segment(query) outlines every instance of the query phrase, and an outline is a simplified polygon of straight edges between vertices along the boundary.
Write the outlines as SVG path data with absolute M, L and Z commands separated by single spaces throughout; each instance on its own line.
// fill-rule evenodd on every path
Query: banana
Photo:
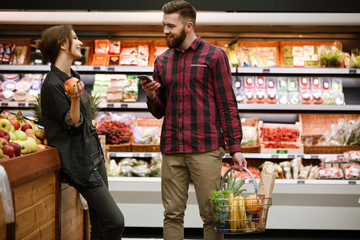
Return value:
M 238 229 L 243 230 L 245 230 L 246 229 L 247 219 L 245 208 L 245 201 L 243 197 L 241 196 L 237 196 L 236 199 L 238 199 L 238 214 L 239 214 L 237 223 Z
M 235 220 L 236 218 L 235 204 L 234 204 L 235 202 L 233 193 L 231 192 L 229 196 L 229 223 L 231 232 L 235 232 L 236 230 Z

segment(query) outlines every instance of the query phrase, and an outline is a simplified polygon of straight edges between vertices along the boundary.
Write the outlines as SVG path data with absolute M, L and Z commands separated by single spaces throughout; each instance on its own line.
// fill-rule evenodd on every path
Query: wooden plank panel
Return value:
M 69 186 L 67 188 L 63 188 L 61 192 L 61 212 L 63 212 L 69 209 L 75 208 L 78 207 L 82 207 L 78 204 L 81 204 L 77 190 L 71 186 L 67 185 Z
M 4 213 L 3 209 L 2 200 L 0 196 L 0 240 L 5 240 L 6 238 L 6 226 Z
M 55 194 L 44 199 L 32 206 L 20 212 L 16 212 L 16 239 L 21 239 L 27 236 L 34 231 L 49 222 L 55 219 Z
M 25 184 L 18 186 L 13 189 L 14 193 L 15 211 L 18 212 L 23 210 L 29 207 L 34 205 L 42 199 L 55 194 L 55 174 L 56 173 L 52 172 L 39 178 L 33 180 Z
M 62 213 L 61 218 L 61 239 L 64 240 L 66 239 L 71 240 L 82 240 L 83 238 L 83 213 L 82 208 L 79 207 L 75 208 L 69 209 Z

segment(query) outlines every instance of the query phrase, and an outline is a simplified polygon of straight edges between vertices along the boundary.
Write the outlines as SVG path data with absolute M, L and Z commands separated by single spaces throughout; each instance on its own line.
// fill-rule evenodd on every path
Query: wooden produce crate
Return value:
M 130 137 L 130 141 L 129 143 L 119 144 L 107 144 L 105 148 L 106 152 L 106 153 L 111 152 L 131 152 L 132 150 L 131 142 L 132 137 Z M 105 156 L 105 153 L 104 154 Z
M 276 154 L 303 154 L 304 152 L 304 148 L 302 142 L 301 144 L 300 135 L 300 124 L 301 123 L 297 122 L 294 124 L 280 124 L 268 123 L 264 123 L 261 121 L 259 122 L 259 126 L 261 145 L 261 153 Z M 285 140 L 287 136 L 280 135 L 279 134 L 280 138 L 284 138 L 283 140 L 281 139 L 274 139 L 272 140 L 264 139 L 263 132 L 263 128 L 277 129 L 280 128 L 292 129 L 297 130 L 299 136 L 295 136 L 297 140 L 293 141 Z M 279 143 L 285 145 L 294 145 L 297 147 L 296 148 L 289 146 L 290 147 L 270 148 L 266 148 L 265 145 L 268 144 L 277 144 Z M 293 136 L 295 135 L 290 135 Z
M 137 118 L 134 123 L 134 128 L 137 126 L 157 127 L 159 128 L 159 135 L 160 137 L 163 121 L 162 119 L 146 118 Z M 160 152 L 160 144 L 135 144 L 133 138 L 131 138 L 131 143 L 132 151 L 135 152 Z
M 336 41 L 332 42 L 307 41 L 306 41 L 284 41 L 279 43 L 280 61 L 280 67 L 320 67 L 320 59 L 315 56 L 319 53 L 317 51 L 319 46 L 324 45 L 335 45 L 341 50 L 342 50 L 342 46 L 340 42 Z M 293 49 L 295 47 L 301 47 L 303 48 L 305 46 L 309 46 L 309 51 L 313 47 L 314 47 L 313 52 L 313 60 L 307 60 L 303 63 L 304 65 L 303 66 L 297 65 L 294 61 L 293 54 L 294 56 Z M 311 59 L 310 55 L 305 59 Z M 343 62 L 342 64 L 341 68 L 342 66 L 343 68 Z
M 307 138 L 312 137 L 313 139 L 312 145 L 304 145 L 304 154 L 342 154 L 347 151 L 360 150 L 360 145 L 337 146 L 335 145 L 323 146 L 325 145 L 316 145 L 323 134 L 327 132 L 330 128 L 331 124 L 337 124 L 340 119 L 345 119 L 346 121 L 359 119 L 360 114 L 299 114 L 299 118 L 301 129 L 301 139 L 304 144 Z

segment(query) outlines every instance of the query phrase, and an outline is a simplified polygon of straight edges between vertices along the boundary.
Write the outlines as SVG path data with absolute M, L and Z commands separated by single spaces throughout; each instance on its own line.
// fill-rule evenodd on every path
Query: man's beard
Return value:
M 171 48 L 180 48 L 178 47 L 182 44 L 186 37 L 186 34 L 185 29 L 183 29 L 178 37 L 174 37 L 172 40 L 168 40 L 166 37 L 166 42 L 168 47 Z

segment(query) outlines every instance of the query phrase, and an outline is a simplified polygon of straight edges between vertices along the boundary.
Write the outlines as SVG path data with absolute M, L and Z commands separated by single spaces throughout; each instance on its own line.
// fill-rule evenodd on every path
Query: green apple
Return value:
M 9 120 L 4 118 L 1 118 L 0 121 L 0 129 L 7 129 L 5 130 L 10 131 L 12 125 L 11 124 Z
M 0 158 L 3 158 L 4 157 L 2 149 L 0 147 Z
M 37 144 L 35 139 L 31 137 L 28 137 L 26 141 L 27 142 L 29 143 L 29 149 L 27 149 L 31 152 L 36 152 L 37 150 Z
M 14 126 L 12 124 L 9 132 L 14 132 L 15 130 Z
M 10 140 L 12 141 L 17 140 L 17 138 L 15 134 L 13 134 L 15 133 L 10 131 L 9 133 L 10 135 Z
M 13 141 L 17 143 L 21 146 L 21 154 L 24 154 L 22 155 L 29 153 L 28 150 L 28 144 L 25 143 L 25 141 L 15 140 L 17 141 Z
M 17 130 L 15 131 L 14 132 L 14 133 L 16 137 L 17 140 L 21 140 L 24 141 L 28 138 L 27 137 L 26 133 L 21 130 Z

